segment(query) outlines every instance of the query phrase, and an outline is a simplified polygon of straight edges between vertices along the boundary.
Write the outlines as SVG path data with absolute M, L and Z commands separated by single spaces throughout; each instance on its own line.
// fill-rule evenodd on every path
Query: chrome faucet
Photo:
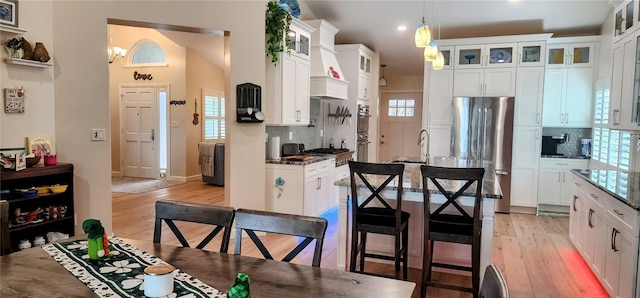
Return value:
M 422 129 L 419 134 L 418 143 L 420 147 L 420 157 L 421 161 L 425 161 L 428 165 L 430 156 L 429 152 L 430 138 L 430 134 L 429 130 L 425 129 Z

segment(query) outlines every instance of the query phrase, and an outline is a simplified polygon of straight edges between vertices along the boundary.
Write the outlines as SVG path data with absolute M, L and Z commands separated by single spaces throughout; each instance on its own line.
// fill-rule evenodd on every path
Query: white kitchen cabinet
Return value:
M 453 97 L 459 97 L 495 96 L 515 96 L 516 80 L 516 67 L 509 68 L 497 68 L 475 69 L 456 69 L 454 72 Z
M 446 70 L 428 70 L 428 78 L 427 119 L 429 125 L 451 125 L 452 117 L 453 80 L 453 70 Z M 425 68 L 430 68 L 429 64 L 425 62 Z
M 570 169 L 586 169 L 588 166 L 588 160 L 575 160 L 559 158 L 541 158 L 539 166 L 538 195 L 538 203 L 559 206 L 570 206 L 572 202 L 573 188 L 573 175 Z
M 636 60 L 637 38 L 638 34 L 633 34 L 626 37 L 613 45 L 612 64 L 612 75 L 610 96 L 609 119 L 609 127 L 617 129 L 637 129 L 637 122 L 633 116 L 634 106 L 633 96 L 634 90 L 634 76 L 636 68 Z
M 518 51 L 517 67 L 544 67 L 546 59 L 546 41 L 533 41 L 529 42 L 518 42 Z
M 582 244 L 578 240 L 584 238 L 579 234 L 584 233 L 584 227 L 580 223 L 580 214 L 585 212 L 585 206 L 587 198 L 585 197 L 584 193 L 579 190 L 579 188 L 574 186 L 574 192 L 572 198 L 572 204 L 570 208 L 569 236 L 569 238 L 576 248 L 580 251 L 582 251 Z
M 497 67 L 501 68 L 510 67 L 515 67 L 517 63 L 518 55 L 517 51 L 518 47 L 517 43 L 497 43 L 493 44 L 463 45 L 455 46 L 455 55 L 456 57 L 454 67 L 455 69 L 476 68 L 488 68 Z
M 614 15 L 613 19 L 614 23 L 613 30 L 613 42 L 616 42 L 624 38 L 633 33 L 638 26 L 638 7 L 637 5 L 638 1 L 634 0 L 622 0 L 614 9 Z
M 297 34 L 291 38 L 295 38 L 302 39 L 302 41 L 297 41 L 291 55 L 284 52 L 279 54 L 279 59 L 275 67 L 269 58 L 266 64 L 266 82 L 263 100 L 268 103 L 262 105 L 265 112 L 265 121 L 267 125 L 309 125 L 310 110 L 310 65 L 308 38 L 313 30 L 313 28 L 294 18 L 291 24 L 291 28 Z M 306 36 L 307 42 L 303 41 Z
M 512 162 L 511 205 L 523 207 L 537 207 L 538 174 L 541 146 L 540 127 L 514 127 L 513 138 Z
M 545 71 L 544 67 L 520 67 L 517 69 L 516 82 L 516 90 L 514 114 L 514 126 L 540 126 L 542 117 L 543 95 L 544 80 Z
M 366 102 L 373 98 L 372 89 L 371 72 L 373 51 L 361 44 L 348 44 L 344 45 L 335 45 L 336 57 L 345 76 L 345 79 L 349 81 L 349 94 L 352 94 L 352 88 L 358 92 L 356 94 L 358 99 Z
M 302 25 L 303 23 L 297 20 L 296 19 L 295 24 L 293 20 L 292 21 L 289 32 L 287 35 L 288 42 L 289 54 L 301 57 L 304 59 L 309 60 L 310 52 L 310 45 L 311 33 L 314 30 L 309 30 Z
M 556 43 L 562 40 L 568 41 L 571 38 L 552 38 L 547 44 L 547 59 L 546 68 L 562 68 L 585 67 L 593 67 L 595 63 L 594 61 L 595 57 L 595 47 L 596 43 L 592 42 L 574 43 Z
M 574 202 L 571 208 L 569 237 L 608 293 L 612 297 L 638 297 L 636 280 L 638 257 L 638 227 L 640 219 L 639 212 L 599 188 L 604 187 L 609 188 L 609 184 L 601 179 L 596 172 L 590 181 L 597 181 L 597 187 L 577 176 L 574 182 Z M 612 191 L 619 193 L 618 189 Z
M 453 68 L 453 61 L 455 61 L 455 56 L 454 54 L 455 50 L 454 46 L 444 46 L 438 45 L 438 49 L 443 55 L 444 61 L 444 65 L 442 69 L 443 70 L 452 70 Z M 432 68 L 432 63 L 425 63 L 425 64 L 430 70 L 434 70 Z M 437 70 L 440 71 L 442 70 Z
M 265 177 L 266 181 L 267 209 L 271 211 L 292 214 L 316 216 L 324 212 L 336 203 L 337 199 L 333 190 L 332 186 L 334 182 L 335 168 L 335 158 L 307 165 L 267 164 Z
M 543 126 L 568 127 L 591 127 L 591 112 L 593 88 L 593 68 L 553 68 L 545 70 L 544 91 L 542 121 Z
M 430 134 L 429 153 L 430 157 L 443 156 L 451 156 L 451 125 L 431 125 L 428 127 Z
M 270 211 L 291 214 L 304 214 L 304 203 L 302 198 L 304 191 L 304 166 L 300 165 L 292 165 L 266 164 L 265 182 L 266 188 L 265 193 L 267 197 L 266 204 L 266 209 Z
M 606 221 L 607 227 L 606 231 L 605 258 L 604 272 L 602 279 L 602 284 L 611 297 L 632 297 L 637 285 L 635 285 L 633 277 L 636 273 L 635 265 L 638 258 L 638 237 L 635 237 L 626 230 L 620 227 L 619 224 L 607 216 Z

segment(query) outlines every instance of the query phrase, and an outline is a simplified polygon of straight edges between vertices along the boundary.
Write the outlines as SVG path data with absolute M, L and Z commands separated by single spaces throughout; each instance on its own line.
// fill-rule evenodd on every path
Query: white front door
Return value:
M 380 138 L 379 161 L 383 162 L 398 157 L 420 159 L 420 147 L 418 143 L 418 139 L 421 127 L 422 115 L 422 93 L 418 92 L 410 93 L 385 93 L 381 94 L 380 112 Z
M 121 103 L 121 111 L 120 111 L 122 134 L 121 142 L 123 167 L 122 172 L 124 176 L 148 178 L 159 178 L 158 165 L 157 140 L 159 131 L 158 127 L 157 96 L 155 86 L 147 86 L 143 87 L 120 87 Z

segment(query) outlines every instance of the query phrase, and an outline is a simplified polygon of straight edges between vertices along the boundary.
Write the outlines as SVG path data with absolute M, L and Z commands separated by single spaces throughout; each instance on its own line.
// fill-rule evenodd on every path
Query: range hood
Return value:
M 316 99 L 331 99 L 348 100 L 348 86 L 349 82 L 344 79 L 344 75 L 337 60 L 334 49 L 335 41 L 335 35 L 339 30 L 324 20 L 309 20 L 304 22 L 317 30 L 312 33 L 311 39 L 310 60 L 310 97 Z

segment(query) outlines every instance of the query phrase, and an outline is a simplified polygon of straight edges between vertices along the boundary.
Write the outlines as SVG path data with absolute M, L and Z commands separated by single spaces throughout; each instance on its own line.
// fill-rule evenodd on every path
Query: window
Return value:
M 163 49 L 156 43 L 152 41 L 148 40 L 141 40 L 135 44 L 132 51 L 131 60 L 131 65 L 142 66 L 167 66 L 167 60 L 166 55 Z
M 206 141 L 220 140 L 225 139 L 226 134 L 225 132 L 226 128 L 225 119 L 225 99 L 222 92 L 203 91 L 203 139 Z
M 398 98 L 393 99 L 389 99 L 388 116 L 391 117 L 413 117 L 415 108 L 415 100 L 411 98 L 402 99 Z

